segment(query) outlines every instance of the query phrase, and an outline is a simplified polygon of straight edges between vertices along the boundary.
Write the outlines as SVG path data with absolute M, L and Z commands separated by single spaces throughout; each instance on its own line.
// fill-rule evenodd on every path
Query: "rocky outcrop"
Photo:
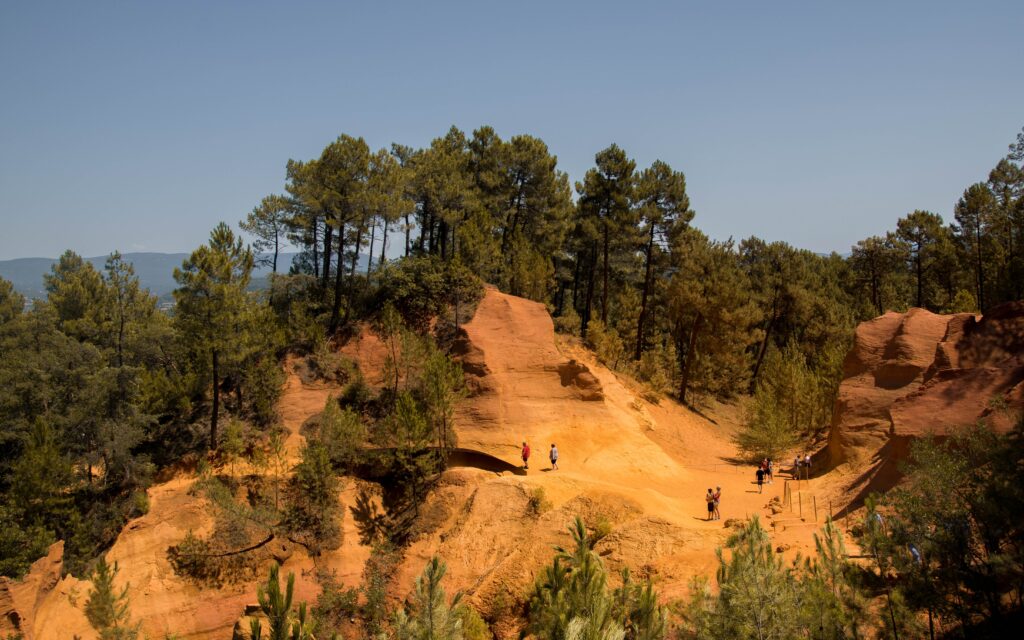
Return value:
M 834 409 L 828 451 L 829 462 L 834 465 L 850 461 L 880 460 L 903 457 L 912 439 L 926 434 L 947 435 L 983 420 L 999 431 L 1010 429 L 1024 406 L 1024 301 L 998 306 L 981 319 L 971 314 L 940 315 L 914 308 L 903 314 L 892 312 L 861 324 L 856 330 L 854 345 L 844 363 L 844 375 Z
M 558 366 L 558 372 L 563 387 L 572 387 L 578 390 L 580 399 L 586 401 L 596 401 L 603 400 L 604 396 L 600 382 L 590 371 L 586 365 L 572 359 Z
M 20 633 L 26 640 L 32 640 L 35 616 L 40 604 L 61 580 L 63 569 L 63 541 L 59 541 L 50 546 L 46 555 L 33 563 L 29 571 L 21 581 L 0 577 L 0 638 Z

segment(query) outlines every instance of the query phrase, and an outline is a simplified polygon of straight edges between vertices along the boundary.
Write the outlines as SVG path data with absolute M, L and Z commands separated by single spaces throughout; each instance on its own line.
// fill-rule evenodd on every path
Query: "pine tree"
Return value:
M 257 263 L 272 266 L 272 273 L 276 274 L 280 249 L 289 222 L 293 216 L 294 210 L 293 201 L 283 196 L 274 194 L 263 198 L 260 204 L 249 213 L 246 219 L 240 222 L 241 229 L 255 237 L 252 248 L 259 253 L 270 252 L 269 256 L 258 258 Z
M 612 145 L 595 155 L 595 168 L 588 170 L 582 183 L 577 183 L 576 189 L 579 194 L 580 217 L 589 220 L 587 235 L 593 234 L 591 238 L 590 272 L 586 306 L 583 321 L 583 333 L 590 320 L 595 274 L 598 264 L 601 263 L 601 275 L 600 320 L 607 326 L 613 263 L 621 251 L 630 251 L 634 245 L 632 236 L 636 228 L 636 215 L 631 205 L 636 185 L 635 162 L 627 157 L 626 153 L 616 145 Z
M 986 311 L 990 303 L 986 290 L 988 264 L 991 259 L 991 247 L 992 241 L 990 234 L 996 204 L 992 193 L 984 183 L 978 183 L 969 187 L 957 203 L 955 209 L 955 215 L 958 225 L 956 229 L 957 237 L 962 250 L 974 266 L 975 296 L 981 311 Z
M 93 586 L 89 593 L 85 606 L 85 614 L 90 624 L 99 634 L 101 640 L 133 640 L 138 637 L 138 625 L 132 625 L 130 621 L 128 590 L 130 586 L 126 584 L 119 594 L 113 584 L 118 572 L 118 566 L 116 562 L 111 567 L 102 555 L 97 562 L 92 578 Z
M 747 278 L 741 269 L 731 242 L 723 243 L 712 242 L 696 229 L 687 229 L 673 246 L 673 276 L 668 286 L 669 306 L 669 320 L 679 362 L 679 400 L 685 403 L 693 401 L 690 395 L 693 391 L 725 398 L 743 384 L 749 372 L 747 347 L 756 341 L 757 337 L 753 330 L 759 320 L 758 311 L 749 298 Z
M 684 173 L 673 171 L 669 165 L 661 161 L 656 161 L 639 175 L 637 184 L 636 199 L 640 217 L 643 260 L 643 279 L 641 287 L 642 292 L 637 326 L 633 359 L 639 361 L 648 344 L 645 330 L 650 322 L 649 316 L 655 276 L 662 270 L 656 267 L 659 256 L 666 254 L 671 243 L 693 218 L 694 212 L 689 209 L 689 199 L 687 193 Z
M 0 278 L 0 326 L 4 325 L 20 315 L 24 311 L 25 300 L 23 296 L 16 291 L 10 281 Z
M 288 576 L 284 592 L 280 589 L 279 572 L 279 565 L 275 564 L 270 567 L 267 583 L 258 587 L 257 597 L 261 610 L 268 618 L 270 629 L 266 640 L 312 640 L 310 626 L 306 620 L 306 602 L 300 603 L 296 614 L 292 610 L 295 576 L 292 572 Z M 263 640 L 262 626 L 258 619 L 253 619 L 251 627 L 252 640 Z
M 901 300 L 886 298 L 886 293 L 891 291 L 891 285 L 894 274 L 899 273 L 901 267 L 905 262 L 905 249 L 890 232 L 886 238 L 875 236 L 860 241 L 851 249 L 850 264 L 853 271 L 858 277 L 861 286 L 867 288 L 871 305 L 877 315 L 882 315 L 887 308 L 901 308 Z
M 916 284 L 915 306 L 926 308 L 926 279 L 930 277 L 937 252 L 948 231 L 939 215 L 926 211 L 918 210 L 897 221 L 896 237 L 909 247 L 909 258 Z
M 209 243 L 195 250 L 173 274 L 180 288 L 175 290 L 176 310 L 175 323 L 196 359 L 208 362 L 212 397 L 209 446 L 214 450 L 217 445 L 217 429 L 220 405 L 221 366 L 224 355 L 232 355 L 239 336 L 240 321 L 246 302 L 246 289 L 249 283 L 253 260 L 252 253 L 225 223 L 220 223 L 211 233 Z
M 447 569 L 445 563 L 435 556 L 427 564 L 421 574 L 417 579 L 410 613 L 399 611 L 396 615 L 394 623 L 396 640 L 463 640 L 461 593 L 455 594 L 449 602 L 441 583 Z
M 295 470 L 291 492 L 291 503 L 285 517 L 286 525 L 290 532 L 315 554 L 321 549 L 331 550 L 339 547 L 342 540 L 340 521 L 343 513 L 339 497 L 341 486 L 337 475 L 333 468 L 327 448 L 322 442 L 315 440 L 306 443 L 301 452 L 301 459 Z

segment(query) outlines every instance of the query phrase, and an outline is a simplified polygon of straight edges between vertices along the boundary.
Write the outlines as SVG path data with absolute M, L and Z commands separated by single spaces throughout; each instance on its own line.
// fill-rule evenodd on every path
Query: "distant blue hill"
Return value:
M 160 298 L 167 298 L 177 286 L 173 278 L 173 272 L 188 257 L 188 253 L 162 253 L 141 252 L 122 254 L 125 260 L 132 263 L 142 286 Z M 18 292 L 30 299 L 45 297 L 43 277 L 58 260 L 50 258 L 22 258 L 10 260 L 0 261 L 0 277 L 10 281 Z M 266 286 L 266 278 L 270 273 L 270 267 L 257 267 L 253 273 L 253 284 L 257 289 Z M 296 253 L 281 253 L 278 259 L 279 272 L 287 272 Z M 84 258 L 98 269 L 103 270 L 108 256 Z M 362 255 L 359 264 L 365 269 L 366 259 Z

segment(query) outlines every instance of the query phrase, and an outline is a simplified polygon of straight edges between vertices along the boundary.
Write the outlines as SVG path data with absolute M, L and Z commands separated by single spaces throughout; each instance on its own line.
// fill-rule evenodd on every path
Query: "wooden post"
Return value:
M 803 519 L 802 514 L 802 492 L 801 492 L 797 495 L 799 495 L 799 516 L 802 520 Z
M 816 499 L 816 495 L 812 495 L 814 514 L 814 521 L 817 522 L 817 512 Z

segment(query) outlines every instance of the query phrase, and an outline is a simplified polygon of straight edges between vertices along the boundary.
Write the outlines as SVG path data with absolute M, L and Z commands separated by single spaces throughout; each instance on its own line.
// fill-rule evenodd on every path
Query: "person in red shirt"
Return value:
M 522 448 L 521 456 L 524 463 L 523 468 L 528 470 L 528 460 L 531 452 L 528 444 L 524 440 Z

